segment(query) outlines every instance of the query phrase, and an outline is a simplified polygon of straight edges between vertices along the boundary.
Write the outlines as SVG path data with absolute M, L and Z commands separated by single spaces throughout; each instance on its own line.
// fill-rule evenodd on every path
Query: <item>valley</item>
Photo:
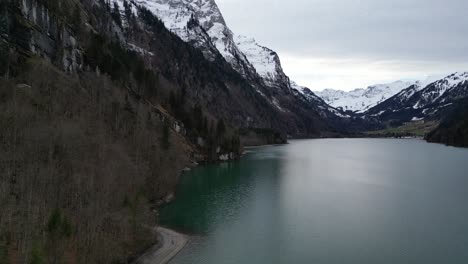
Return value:
M 183 174 L 202 164 L 217 166 L 213 171 L 236 164 L 252 146 L 277 145 L 292 142 L 292 149 L 298 147 L 296 139 L 318 139 L 318 145 L 328 142 L 325 138 L 393 137 L 423 137 L 428 141 L 467 148 L 468 137 L 467 122 L 468 72 L 457 72 L 432 81 L 399 81 L 346 92 L 329 89 L 318 93 L 295 82 L 287 75 L 281 62 L 282 55 L 251 38 L 232 31 L 215 0 L 2 0 L 0 4 L 0 220 L 0 263 L 134 263 L 149 248 L 164 247 L 166 262 L 175 255 L 170 246 L 166 247 L 153 229 L 168 219 L 158 217 L 163 207 L 174 199 Z M 171 240 L 171 230 L 157 229 L 181 251 L 187 240 Z M 233 177 L 215 183 L 222 187 L 237 186 L 239 178 Z M 281 158 L 260 162 L 258 166 L 282 166 Z M 392 148 L 396 146 L 383 141 L 366 141 Z M 281 153 L 273 151 L 274 155 L 292 154 L 285 144 Z M 328 151 L 336 154 L 336 142 L 357 143 L 336 140 Z M 183 227 L 193 227 L 182 218 Z M 249 173 L 255 170 L 248 161 Z M 316 147 L 310 140 L 303 143 Z M 465 154 L 451 153 L 456 158 Z M 261 182 L 270 186 L 276 182 Z M 276 167 L 271 173 L 279 173 Z

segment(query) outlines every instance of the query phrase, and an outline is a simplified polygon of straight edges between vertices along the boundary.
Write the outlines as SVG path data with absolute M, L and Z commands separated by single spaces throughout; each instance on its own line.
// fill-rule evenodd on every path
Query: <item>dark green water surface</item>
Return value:
M 241 161 L 199 167 L 185 174 L 179 187 L 176 200 L 161 210 L 162 225 L 194 235 L 193 239 L 170 264 L 242 264 L 309 263 L 326 264 L 345 263 L 360 264 L 431 263 L 468 264 L 468 150 L 427 143 L 419 140 L 363 139 L 322 139 L 318 140 L 296 140 L 287 145 L 251 149 Z

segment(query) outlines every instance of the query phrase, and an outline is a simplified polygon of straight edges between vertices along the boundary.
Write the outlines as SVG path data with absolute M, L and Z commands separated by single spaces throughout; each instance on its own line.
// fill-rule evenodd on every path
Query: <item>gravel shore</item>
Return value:
M 157 232 L 158 236 L 159 244 L 155 246 L 150 249 L 135 262 L 135 264 L 166 264 L 180 252 L 187 243 L 189 241 L 189 237 L 183 234 L 181 234 L 169 229 L 161 227 L 157 227 L 155 231 Z

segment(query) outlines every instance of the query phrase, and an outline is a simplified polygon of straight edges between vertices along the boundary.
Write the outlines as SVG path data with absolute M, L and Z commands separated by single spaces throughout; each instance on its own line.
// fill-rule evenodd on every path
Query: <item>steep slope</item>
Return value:
M 201 55 L 200 51 L 206 51 L 187 44 L 192 44 L 170 33 L 154 14 L 144 6 L 135 5 L 139 11 L 136 17 L 138 23 L 130 23 L 131 27 L 124 29 L 123 33 L 126 43 L 131 43 L 133 48 L 137 47 L 137 50 L 143 50 L 144 59 L 150 64 L 153 69 L 161 73 L 160 79 L 161 85 L 165 83 L 164 79 L 171 82 L 174 87 L 168 96 L 175 98 L 172 103 L 173 110 L 185 125 L 191 126 L 190 109 L 180 111 L 176 105 L 178 100 L 186 102 L 194 107 L 198 105 L 210 116 L 225 122 L 235 128 L 259 128 L 272 129 L 282 133 L 284 138 L 289 126 L 293 128 L 279 110 L 258 92 L 247 79 L 235 70 L 217 51 L 213 60 Z M 200 22 L 192 17 L 188 22 L 196 28 Z M 158 32 L 158 37 L 152 36 L 150 32 Z M 139 28 L 142 21 L 144 28 Z M 201 32 L 205 32 L 203 28 L 199 28 Z
M 281 89 L 282 88 L 289 89 L 290 87 L 289 78 L 284 72 L 282 68 L 280 60 L 278 54 L 272 50 L 266 47 L 260 45 L 256 43 L 255 39 L 244 36 L 235 36 L 236 44 L 256 70 L 267 86 Z
M 455 73 L 429 84 L 424 87 L 423 84 L 417 83 L 403 90 L 399 93 L 378 105 L 365 112 L 364 115 L 377 117 L 384 122 L 393 122 L 396 124 L 401 124 L 405 122 L 427 119 L 440 119 L 444 114 L 446 109 L 451 107 L 459 100 L 468 97 L 468 73 Z
M 337 135 L 341 133 L 356 133 L 358 124 L 362 125 L 361 121 L 356 122 L 356 120 L 347 115 L 343 114 L 341 110 L 332 107 L 317 96 L 307 87 L 302 87 L 293 82 L 289 78 L 284 72 L 278 54 L 274 51 L 257 43 L 253 38 L 249 38 L 245 36 L 236 36 L 236 43 L 240 49 L 246 56 L 260 76 L 267 89 L 269 99 L 280 109 L 284 112 L 292 109 L 301 116 L 301 120 L 310 120 L 310 116 L 317 115 L 326 122 L 328 131 L 321 135 Z M 351 122 L 354 125 L 350 126 Z
M 301 93 L 292 88 L 289 79 L 282 69 L 279 57 L 274 51 L 256 43 L 253 39 L 234 35 L 232 31 L 228 28 L 214 0 L 203 1 L 189 0 L 157 0 L 153 1 L 137 1 L 137 3 L 149 9 L 162 20 L 167 28 L 178 35 L 184 41 L 190 43 L 204 53 L 211 61 L 217 55 L 212 50 L 213 45 L 231 67 L 241 75 L 255 93 L 266 101 L 280 115 L 277 119 L 280 125 L 272 128 L 292 136 L 309 137 L 323 136 L 331 131 L 335 133 L 347 133 L 347 127 L 339 122 L 329 122 L 328 117 L 338 120 L 342 117 L 337 114 L 337 110 L 326 107 L 320 107 L 315 100 L 309 100 Z M 207 35 L 210 39 L 212 44 L 200 45 L 196 43 L 205 43 Z M 198 33 L 189 29 L 197 25 L 201 28 Z
M 196 43 L 196 46 L 201 49 L 208 58 L 213 59 L 217 53 L 213 48 L 217 50 L 232 67 L 242 75 L 249 78 L 253 71 L 253 67 L 249 62 L 245 56 L 239 49 L 235 43 L 232 31 L 228 28 L 220 11 L 215 1 L 191 0 L 137 0 L 136 3 L 147 8 L 163 21 L 166 27 L 177 35 L 183 40 L 187 42 Z
M 403 119 L 406 121 L 410 121 L 417 113 L 417 111 L 413 111 L 412 112 L 413 108 L 408 108 L 407 104 L 409 99 L 424 88 L 418 83 L 416 83 L 398 93 L 396 95 L 373 107 L 364 113 L 364 115 L 369 116 L 380 118 L 381 120 L 398 119 Z M 407 109 L 407 112 L 399 118 L 398 116 L 403 109 Z
M 239 53 L 227 28 L 211 36 L 214 29 L 223 27 L 223 21 L 199 2 L 190 2 L 203 10 L 198 20 L 193 12 L 187 21 L 186 38 L 174 34 L 148 9 L 161 1 L 48 0 L 0 1 L 0 159 L 4 166 L 0 166 L 0 262 L 15 263 L 129 263 L 131 257 L 156 241 L 147 228 L 155 224 L 155 209 L 171 197 L 181 170 L 196 161 L 213 161 L 237 158 L 242 152 L 241 139 L 250 144 L 284 143 L 287 134 L 297 136 L 315 136 L 340 135 L 334 120 L 329 124 L 325 118 L 331 111 L 321 111 L 313 94 L 299 93 L 286 83 L 270 88 L 243 54 Z M 204 20 L 202 16 L 213 14 L 213 19 Z M 271 53 L 273 63 L 280 64 Z
M 468 147 L 468 99 L 464 99 L 458 102 L 457 102 L 455 107 L 447 113 L 442 120 L 441 124 L 434 130 L 427 135 L 425 139 L 430 142 L 441 143 L 454 146 Z
M 194 161 L 227 159 L 238 157 L 242 151 L 239 129 L 252 127 L 283 131 L 289 126 L 280 113 L 223 59 L 207 60 L 202 53 L 173 34 L 149 11 L 126 2 L 113 6 L 104 1 L 87 0 L 73 1 L 0 1 L 0 139 L 0 159 L 4 166 L 0 166 L 0 261 L 10 263 L 126 263 L 130 257 L 156 241 L 145 228 L 155 224 L 155 207 L 171 194 L 181 170 Z M 284 134 L 276 133 L 270 140 L 284 139 Z
M 308 105 L 313 105 L 317 109 L 318 113 L 322 118 L 326 119 L 329 126 L 336 133 L 328 133 L 325 137 L 342 136 L 342 131 L 346 131 L 347 136 L 361 136 L 363 131 L 373 130 L 382 128 L 381 124 L 378 120 L 365 118 L 361 116 L 348 112 L 344 112 L 340 109 L 335 108 L 326 103 L 323 99 L 318 96 L 307 87 L 299 86 L 295 82 L 291 82 L 293 93 L 297 100 L 303 102 Z
M 431 105 L 438 105 L 449 104 L 458 99 L 468 96 L 468 72 L 464 72 L 460 73 L 455 73 L 448 76 L 429 85 L 414 96 L 413 100 L 416 100 L 412 108 L 420 109 L 424 108 L 426 109 L 431 108 Z
M 332 113 L 338 116 L 346 118 L 350 118 L 350 116 L 348 115 L 343 114 L 340 110 L 333 107 L 328 104 L 321 98 L 308 88 L 303 86 L 299 86 L 296 82 L 291 82 L 291 86 L 295 93 L 295 94 L 303 96 L 307 101 L 316 106 L 324 112 L 321 112 L 325 114 L 328 113 Z
M 362 113 L 375 106 L 396 94 L 402 90 L 414 84 L 414 82 L 398 81 L 388 84 L 379 84 L 370 86 L 365 89 L 358 89 L 348 92 L 338 90 L 328 89 L 315 93 L 327 103 L 336 108 L 340 108 L 344 111 L 349 111 L 357 113 Z

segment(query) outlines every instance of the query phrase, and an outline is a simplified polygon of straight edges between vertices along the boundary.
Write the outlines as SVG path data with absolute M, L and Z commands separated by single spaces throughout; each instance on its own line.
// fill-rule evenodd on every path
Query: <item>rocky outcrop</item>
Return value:
M 291 86 L 289 78 L 284 72 L 282 68 L 279 56 L 276 52 L 266 47 L 260 45 L 256 43 L 255 39 L 244 36 L 235 36 L 236 44 L 242 52 L 243 52 L 267 86 L 278 89 L 283 89 L 287 92 L 290 92 Z
M 9 40 L 18 52 L 28 55 L 31 54 L 39 56 L 52 62 L 56 62 L 66 71 L 75 72 L 83 67 L 83 51 L 79 46 L 74 33 L 70 26 L 62 19 L 53 13 L 42 3 L 35 0 L 23 0 L 21 1 L 11 1 L 9 10 L 10 22 L 10 29 Z

